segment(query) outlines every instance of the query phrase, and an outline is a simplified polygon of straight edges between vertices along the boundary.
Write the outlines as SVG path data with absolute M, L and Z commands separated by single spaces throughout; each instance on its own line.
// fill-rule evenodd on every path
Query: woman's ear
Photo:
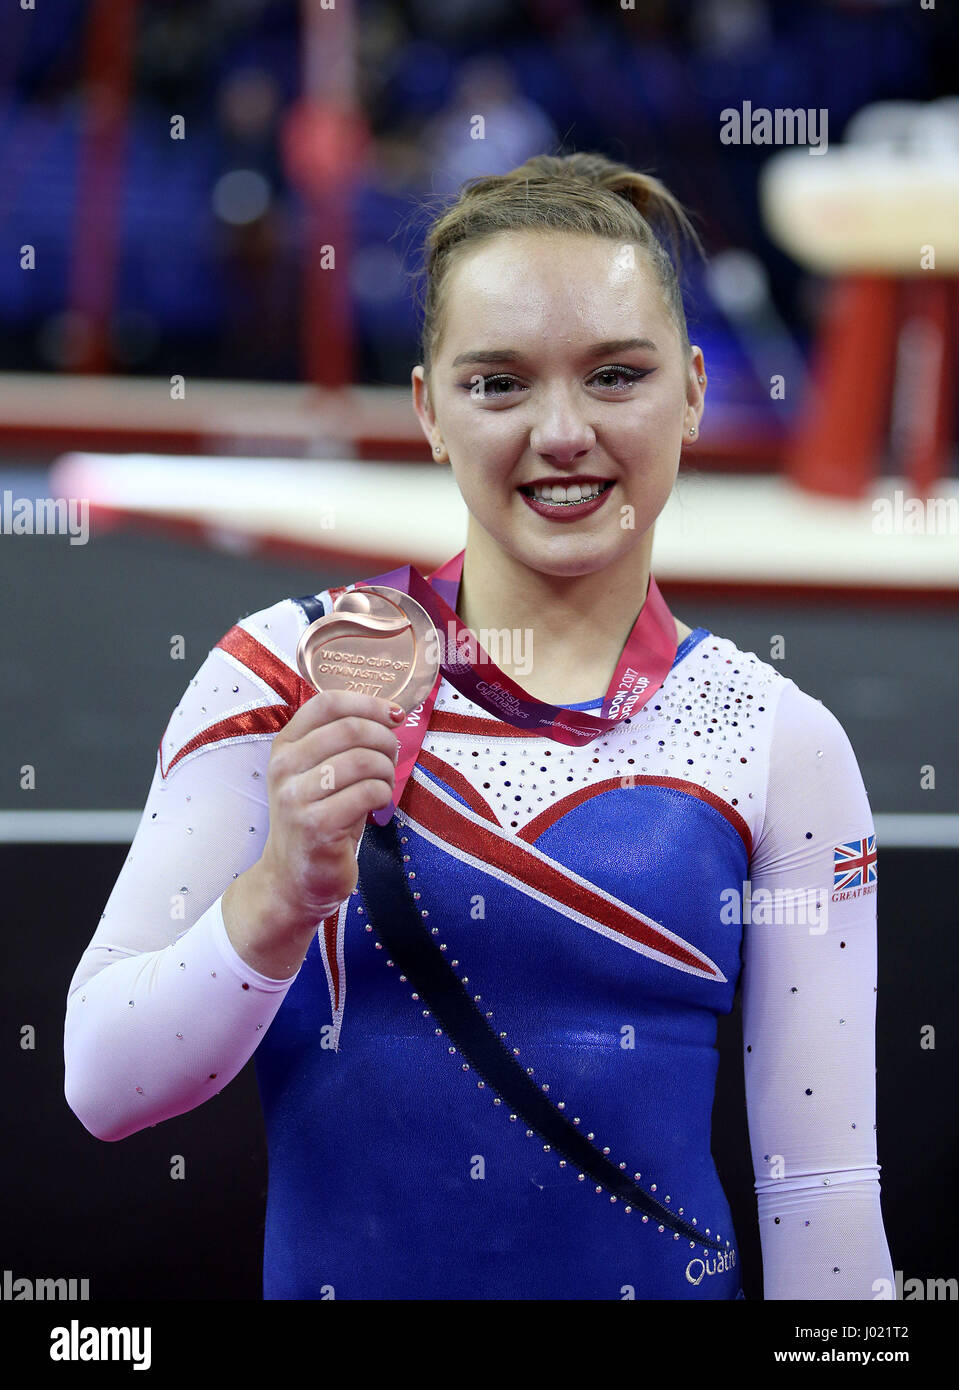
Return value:
M 436 462 L 444 462 L 448 460 L 429 397 L 428 384 L 422 364 L 418 364 L 412 369 L 411 378 L 413 394 L 413 406 L 431 450 L 432 459 Z
M 686 398 L 686 428 L 685 433 L 687 438 L 694 438 L 698 436 L 699 427 L 703 413 L 706 384 L 705 364 L 701 349 L 695 345 L 691 345 L 687 369 Z

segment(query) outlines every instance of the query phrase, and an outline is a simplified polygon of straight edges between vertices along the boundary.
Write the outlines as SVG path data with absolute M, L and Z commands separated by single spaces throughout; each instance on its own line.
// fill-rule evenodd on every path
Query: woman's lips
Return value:
M 551 504 L 529 496 L 520 489 L 519 494 L 523 500 L 533 511 L 552 520 L 569 522 L 577 520 L 596 511 L 603 503 L 616 484 L 612 482 L 597 496 L 582 502 L 574 502 L 562 504 Z

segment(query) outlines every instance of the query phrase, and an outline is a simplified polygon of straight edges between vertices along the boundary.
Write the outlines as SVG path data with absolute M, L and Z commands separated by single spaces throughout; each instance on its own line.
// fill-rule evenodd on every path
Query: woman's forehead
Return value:
M 501 337 L 520 334 L 525 337 L 555 332 L 560 324 L 565 332 L 593 341 L 632 336 L 662 337 L 666 332 L 667 308 L 654 274 L 643 256 L 632 254 L 634 248 L 619 241 L 563 235 L 524 236 L 519 247 L 517 235 L 508 234 L 478 248 L 451 270 L 446 307 L 446 348 L 465 335 L 473 338 L 481 331 Z
M 448 313 L 471 323 L 477 313 L 504 313 L 511 309 L 519 319 L 534 305 L 581 315 L 592 304 L 602 303 L 603 318 L 618 304 L 628 313 L 644 303 L 659 305 L 663 298 L 648 260 L 633 244 L 590 236 L 504 234 L 479 245 L 449 270 Z
M 526 228 L 514 231 L 504 231 L 485 238 L 462 253 L 450 272 L 462 283 L 486 283 L 494 267 L 498 274 L 518 277 L 577 274 L 595 276 L 597 272 L 605 273 L 614 282 L 624 283 L 631 277 L 650 268 L 648 258 L 635 242 L 552 229 L 538 230 Z

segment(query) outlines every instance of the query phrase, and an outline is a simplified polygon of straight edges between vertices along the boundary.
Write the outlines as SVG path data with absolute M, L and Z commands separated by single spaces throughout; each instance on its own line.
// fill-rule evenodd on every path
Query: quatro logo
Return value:
M 711 1275 L 728 1271 L 736 1266 L 736 1256 L 734 1248 L 727 1251 L 718 1253 L 714 1256 L 705 1258 L 695 1258 L 689 1261 L 686 1267 L 685 1276 L 690 1283 L 698 1286 L 706 1275 Z

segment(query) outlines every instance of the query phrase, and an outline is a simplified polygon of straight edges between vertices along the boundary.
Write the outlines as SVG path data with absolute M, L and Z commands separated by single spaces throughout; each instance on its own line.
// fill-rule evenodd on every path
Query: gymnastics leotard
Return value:
M 260 859 L 268 829 L 267 768 L 273 736 L 314 692 L 296 671 L 295 645 L 320 603 L 329 613 L 335 588 L 308 606 L 290 597 L 239 620 L 207 655 L 167 724 L 143 815 L 116 883 L 69 987 L 64 1030 L 65 1099 L 92 1135 L 112 1142 L 203 1104 L 254 1058 L 270 1158 L 262 1291 L 266 1299 L 733 1299 L 743 1296 L 738 1240 L 710 1149 L 718 1014 L 730 1012 L 742 971 L 745 1090 L 767 1299 L 871 1299 L 893 1272 L 882 1221 L 875 1123 L 876 857 L 874 824 L 855 755 L 837 718 L 770 665 L 699 627 L 683 640 L 662 686 L 642 709 L 593 742 L 574 748 L 501 722 L 442 679 L 420 753 L 395 815 L 415 906 L 505 1045 L 590 1141 L 662 1203 L 720 1241 L 720 1249 L 692 1243 L 596 1189 L 480 1083 L 383 949 L 357 890 L 318 929 L 292 978 L 270 980 L 244 962 L 226 934 L 219 901 L 229 882 Z M 567 707 L 600 713 L 598 699 Z

